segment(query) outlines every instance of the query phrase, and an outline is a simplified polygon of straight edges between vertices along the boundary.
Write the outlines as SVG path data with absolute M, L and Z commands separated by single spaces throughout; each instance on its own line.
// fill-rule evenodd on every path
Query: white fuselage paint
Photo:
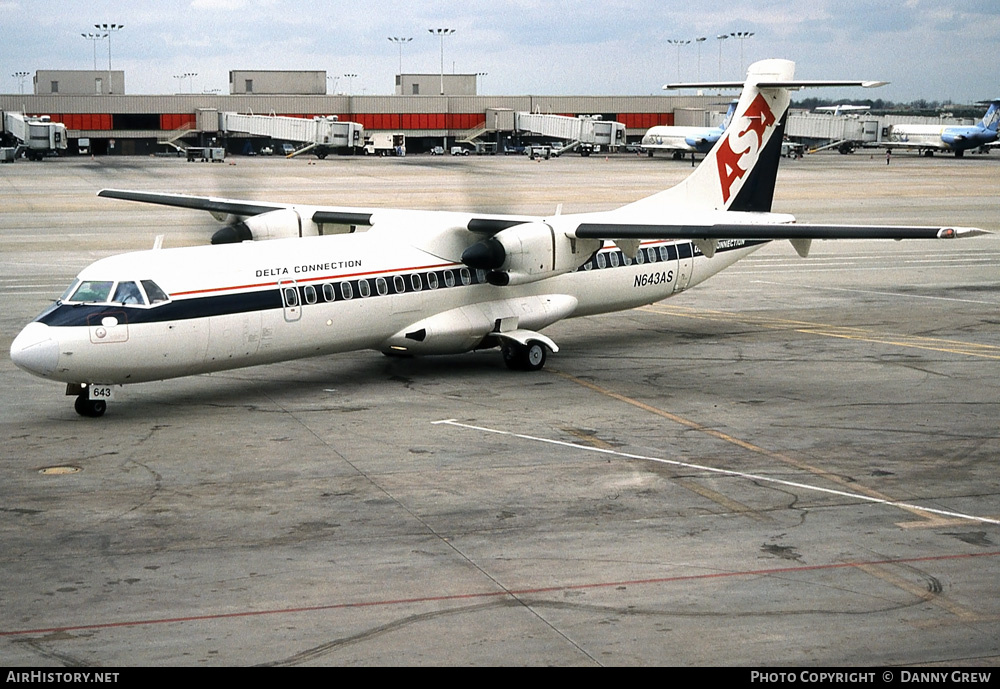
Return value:
M 53 341 L 59 352 L 50 371 L 32 371 L 47 378 L 72 383 L 120 384 L 156 380 L 361 349 L 386 350 L 400 346 L 412 354 L 456 353 L 475 349 L 491 333 L 499 319 L 517 319 L 517 327 L 536 331 L 561 319 L 617 311 L 656 302 L 704 280 L 759 248 L 761 244 L 731 248 L 709 259 L 696 252 L 692 258 L 624 263 L 623 255 L 610 243 L 601 251 L 605 268 L 584 269 L 517 286 L 461 285 L 462 263 L 438 257 L 412 245 L 426 242 L 398 243 L 398 233 L 373 229 L 365 233 L 128 253 L 100 260 L 79 273 L 80 280 L 153 280 L 171 297 L 168 304 L 145 306 L 102 304 L 89 324 L 57 327 L 33 322 L 20 334 L 21 343 Z M 231 313 L 141 322 L 159 309 L 185 307 L 206 299 L 244 300 L 272 293 L 273 307 Z M 357 279 L 385 279 L 388 286 L 399 276 L 412 290 L 414 275 L 420 275 L 420 291 L 381 295 L 374 289 L 369 297 L 359 295 Z M 275 300 L 278 288 L 294 288 L 302 303 L 293 306 Z M 644 257 L 652 249 L 690 242 L 645 242 Z M 354 298 L 344 300 L 340 284 L 353 279 Z M 405 337 L 414 328 L 426 331 L 423 342 Z M 324 300 L 324 285 L 332 285 L 335 300 Z M 307 286 L 316 290 L 316 303 L 308 303 Z M 444 284 L 448 270 L 456 280 L 455 287 Z M 439 285 L 432 289 L 429 273 L 434 273 Z

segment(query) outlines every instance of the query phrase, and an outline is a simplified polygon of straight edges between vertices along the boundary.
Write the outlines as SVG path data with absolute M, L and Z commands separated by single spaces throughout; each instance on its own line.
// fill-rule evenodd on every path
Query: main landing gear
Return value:
M 538 341 L 533 340 L 523 344 L 513 341 L 505 341 L 501 346 L 501 351 L 504 363 L 510 370 L 537 371 L 542 369 L 547 359 L 548 349 L 544 344 Z

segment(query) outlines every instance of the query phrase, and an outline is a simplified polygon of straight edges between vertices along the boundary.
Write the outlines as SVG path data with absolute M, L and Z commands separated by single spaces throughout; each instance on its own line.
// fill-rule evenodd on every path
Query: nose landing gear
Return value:
M 74 409 L 79 415 L 91 418 L 97 418 L 103 416 L 107 409 L 107 399 L 96 398 L 91 400 L 91 386 L 86 384 L 82 385 L 70 384 L 67 387 L 67 395 L 75 395 Z M 110 395 L 110 386 L 101 386 L 97 389 L 107 390 Z

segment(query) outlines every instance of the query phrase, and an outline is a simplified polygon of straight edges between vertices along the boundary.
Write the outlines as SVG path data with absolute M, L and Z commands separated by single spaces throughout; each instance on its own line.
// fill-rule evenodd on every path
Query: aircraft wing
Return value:
M 173 193 L 136 191 L 116 189 L 103 189 L 97 195 L 101 197 L 206 211 L 221 222 L 233 222 L 275 211 L 295 208 L 307 211 L 311 220 L 318 224 L 372 226 L 378 216 L 388 217 L 400 212 L 418 216 L 422 214 L 432 214 L 442 215 L 442 211 L 418 211 L 377 208 L 318 206 L 273 202 L 238 200 Z M 475 233 L 490 235 L 512 226 L 537 220 L 535 216 L 492 214 L 475 214 L 454 212 L 456 223 Z
M 658 239 L 720 240 L 733 239 L 891 239 L 948 239 L 973 236 L 992 233 L 979 228 L 932 226 L 846 225 L 789 223 L 731 224 L 721 223 L 698 225 L 693 224 L 675 225 L 615 223 L 590 223 L 584 222 L 577 227 L 574 234 L 577 238 L 614 240 L 623 239 L 651 240 Z
M 874 146 L 878 148 L 913 149 L 928 149 L 951 150 L 943 141 L 933 141 L 920 143 L 915 141 L 902 141 L 885 140 L 877 142 Z
M 583 223 L 579 224 L 574 233 L 577 238 L 612 240 L 630 257 L 634 257 L 642 240 L 668 239 L 687 239 L 692 241 L 706 257 L 713 257 L 720 242 L 736 240 L 789 240 L 798 254 L 804 258 L 808 256 L 813 239 L 951 239 L 992 233 L 979 228 L 961 227 L 850 225 L 784 223 L 748 223 L 744 224 L 722 223 L 660 225 L 654 224 L 606 223 Z

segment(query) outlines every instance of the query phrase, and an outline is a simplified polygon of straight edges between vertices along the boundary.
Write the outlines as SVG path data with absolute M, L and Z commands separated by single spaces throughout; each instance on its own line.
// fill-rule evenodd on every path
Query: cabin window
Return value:
M 334 285 L 330 283 L 327 283 L 322 286 L 324 299 L 327 302 L 332 302 L 336 300 L 336 295 Z
M 393 284 L 395 293 L 398 294 L 404 293 L 406 289 L 405 281 L 401 275 L 395 275 L 393 278 Z
M 306 304 L 315 304 L 318 300 L 318 295 L 316 289 L 313 285 L 308 285 L 303 288 L 303 292 L 304 298 Z
M 476 269 L 476 279 L 477 283 L 482 284 L 486 282 L 486 271 L 482 269 Z
M 623 251 L 622 256 L 622 261 L 623 265 L 627 266 L 631 265 L 632 261 L 631 257 L 630 259 Z
M 378 277 L 375 282 L 378 295 L 383 296 L 388 295 L 388 286 L 385 278 Z
M 603 269 L 607 267 L 607 259 L 606 254 L 600 253 L 597 256 L 597 266 L 599 269 Z
M 659 255 L 661 261 L 668 261 L 668 251 L 666 245 L 661 245 L 658 249 Z
M 610 263 L 611 267 L 618 267 L 620 263 L 619 256 L 618 252 L 612 252 L 610 255 Z
M 368 298 L 371 294 L 371 290 L 369 282 L 366 280 L 358 280 L 358 289 L 359 295 L 363 298 Z
M 298 290 L 294 287 L 287 287 L 283 289 L 283 294 L 286 307 L 294 307 L 299 305 L 299 299 Z
M 454 287 L 456 283 L 454 271 L 450 270 L 444 270 L 444 280 L 446 287 Z
M 420 291 L 422 288 L 422 282 L 420 274 L 411 274 L 410 279 L 410 283 L 412 287 L 413 291 Z
M 113 283 L 112 281 L 81 281 L 69 301 L 80 302 L 104 302 L 108 300 Z
M 656 248 L 651 247 L 645 251 L 647 251 L 647 258 L 650 263 L 653 263 L 657 261 L 657 257 Z
M 343 299 L 348 300 L 353 299 L 353 288 L 351 283 L 346 281 L 341 283 L 341 291 Z
M 635 261 L 637 264 L 641 264 L 645 263 L 645 258 L 646 258 L 644 250 L 640 248 L 636 255 Z
M 438 288 L 439 282 L 437 274 L 433 272 L 427 274 L 427 280 L 428 288 L 433 290 Z
M 468 268 L 462 267 L 460 270 L 460 275 L 462 284 L 467 286 L 471 284 L 471 276 L 470 272 Z
M 143 289 L 145 290 L 149 303 L 154 304 L 169 301 L 169 297 L 156 283 L 151 280 L 141 280 L 140 282 Z

